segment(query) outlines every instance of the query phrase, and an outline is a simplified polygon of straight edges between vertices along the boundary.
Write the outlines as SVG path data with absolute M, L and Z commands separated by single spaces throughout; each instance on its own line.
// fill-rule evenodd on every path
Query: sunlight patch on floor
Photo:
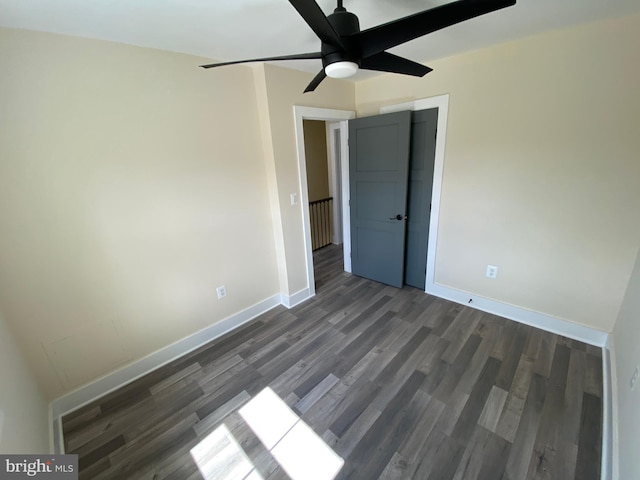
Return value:
M 344 464 L 344 460 L 340 457 L 303 421 L 299 418 L 277 394 L 267 387 L 243 407 L 239 410 L 240 414 L 285 471 L 294 480 L 333 480 Z
M 338 455 L 302 420 L 289 407 L 271 388 L 267 387 L 237 411 L 257 437 L 292 480 L 333 480 L 344 464 L 344 460 Z M 226 425 L 222 424 L 190 451 L 204 479 L 247 480 L 262 480 L 263 478 Z
M 344 460 L 339 456 L 301 419 L 291 430 L 272 450 L 273 455 L 282 467 L 293 480 L 330 480 L 334 479 L 344 464 Z
M 258 394 L 244 406 L 240 408 L 239 413 L 267 449 L 270 450 L 283 438 L 300 419 L 273 390 L 267 387 Z
M 200 472 L 204 479 L 242 480 L 248 478 L 255 480 L 263 480 L 256 470 L 253 464 L 224 423 L 211 433 L 190 451 L 192 457 L 196 463 Z

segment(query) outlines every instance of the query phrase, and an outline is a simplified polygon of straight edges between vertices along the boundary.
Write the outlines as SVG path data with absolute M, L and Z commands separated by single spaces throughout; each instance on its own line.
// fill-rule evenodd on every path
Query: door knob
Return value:
M 402 218 L 406 218 L 406 216 L 404 217 L 400 214 L 399 214 L 394 217 L 389 217 L 389 220 L 395 220 L 400 221 L 404 219 Z

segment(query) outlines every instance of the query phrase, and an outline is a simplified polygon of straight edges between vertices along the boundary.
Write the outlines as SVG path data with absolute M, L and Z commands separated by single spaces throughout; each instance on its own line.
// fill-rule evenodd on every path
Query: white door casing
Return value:
M 294 121 L 297 147 L 300 199 L 303 222 L 308 287 L 309 297 L 315 296 L 315 283 L 311 237 L 310 219 L 308 207 L 309 200 L 306 174 L 306 162 L 304 142 L 303 120 L 317 120 L 329 122 L 340 122 L 341 180 L 343 232 L 343 242 L 345 265 L 345 271 L 350 271 L 350 246 L 348 204 L 349 195 L 348 182 L 348 137 L 347 120 L 355 118 L 356 114 L 352 111 L 299 106 L 294 106 Z M 347 208 L 343 208 L 346 202 Z

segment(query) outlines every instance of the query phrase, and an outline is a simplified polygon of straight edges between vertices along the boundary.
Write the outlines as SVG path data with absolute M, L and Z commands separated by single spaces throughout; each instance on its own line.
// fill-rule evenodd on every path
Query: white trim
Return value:
M 333 197 L 332 207 L 333 215 L 333 234 L 332 243 L 338 245 L 343 244 L 342 229 L 342 179 L 341 156 L 342 151 L 341 146 L 342 124 L 347 122 L 326 122 L 326 130 L 328 150 L 328 166 L 329 178 L 330 196 Z M 336 142 L 336 134 L 337 132 L 338 142 Z M 336 150 L 340 151 L 336 156 Z
M 344 272 L 352 273 L 351 258 L 351 246 L 350 223 L 350 194 L 349 171 L 349 134 L 348 121 L 340 121 L 341 141 L 341 162 L 340 166 L 341 170 L 342 192 L 341 204 L 342 212 L 342 222 L 343 252 Z
M 51 412 L 55 436 L 56 422 L 60 417 L 73 411 L 139 378 L 176 359 L 235 329 L 277 306 L 281 304 L 281 295 L 275 295 L 178 341 L 154 352 L 114 372 L 108 374 L 63 396 L 51 401 Z
M 442 95 L 400 104 L 385 106 L 380 109 L 380 114 L 409 110 L 414 111 L 438 108 L 436 143 L 434 165 L 432 195 L 429 232 L 426 268 L 425 292 L 429 286 L 434 284 L 435 268 L 438 234 L 439 217 L 445 149 L 448 113 L 449 94 Z
M 62 440 L 62 430 L 59 426 L 58 420 L 53 418 L 52 407 L 50 403 L 48 406 L 48 425 L 50 426 L 49 431 L 49 453 L 54 454 L 59 452 L 63 454 L 64 446 Z
M 303 120 L 339 121 L 355 118 L 355 111 L 350 111 L 298 106 L 293 106 L 298 164 L 298 178 L 300 193 L 300 203 L 302 214 L 306 259 L 307 273 L 307 283 L 310 297 L 315 295 L 315 279 L 313 269 L 313 261 L 310 222 L 308 207 L 309 200 L 306 173 L 306 163 L 304 143 Z M 343 164 L 348 161 L 348 157 L 342 157 Z M 344 188 L 343 183 L 343 196 L 346 196 Z M 342 142 L 346 142 L 346 138 L 341 138 Z M 298 295 L 299 292 L 293 295 Z
M 290 309 L 314 296 L 315 294 L 311 294 L 310 290 L 309 288 L 305 288 L 289 296 L 285 295 L 281 295 L 281 304 Z
M 604 434 L 605 427 L 603 424 L 603 447 L 602 451 L 603 465 L 605 461 L 605 442 L 609 442 L 606 461 L 609 463 L 606 469 L 603 466 L 601 478 L 604 480 L 619 479 L 619 446 L 618 442 L 619 436 L 618 391 L 618 378 L 615 349 L 614 335 L 610 334 L 604 349 L 607 353 L 608 360 L 605 364 L 603 355 L 603 422 L 610 422 L 607 438 Z M 608 397 L 608 401 L 604 399 Z
M 437 284 L 429 285 L 427 293 L 503 317 L 557 334 L 599 347 L 604 347 L 608 337 L 608 333 L 562 319 L 534 311 L 500 302 L 463 291 Z
M 618 398 L 614 392 L 612 378 L 612 339 L 609 334 L 602 349 L 602 364 L 603 372 L 602 379 L 603 393 L 602 397 L 603 407 L 602 416 L 603 422 L 602 437 L 601 460 L 601 480 L 612 480 L 614 460 L 613 462 L 614 444 L 613 440 L 614 410 L 615 406 L 614 399 Z
M 52 418 L 50 422 L 51 428 L 51 433 L 53 438 L 52 449 L 51 453 L 56 454 L 64 454 L 65 452 L 63 430 L 61 427 L 61 416 L 56 418 Z M 50 406 L 50 411 L 52 410 Z

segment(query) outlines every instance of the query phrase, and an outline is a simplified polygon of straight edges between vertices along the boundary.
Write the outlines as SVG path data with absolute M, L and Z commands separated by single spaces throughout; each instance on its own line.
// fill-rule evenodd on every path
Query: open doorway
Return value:
M 340 179 L 341 165 L 341 131 L 339 122 L 330 123 L 326 121 L 303 119 L 304 146 L 306 161 L 306 176 L 309 200 L 308 204 L 315 285 L 317 291 L 322 289 L 326 282 L 344 270 L 342 223 L 342 191 Z
M 310 211 L 308 207 L 310 199 L 310 190 L 307 178 L 307 161 L 305 149 L 304 120 L 313 120 L 322 122 L 324 130 L 324 143 L 328 160 L 327 169 L 329 195 L 333 198 L 331 210 L 332 223 L 333 227 L 330 241 L 332 245 L 335 239 L 341 245 L 337 248 L 341 249 L 343 261 L 341 270 L 350 272 L 350 247 L 348 208 L 348 127 L 347 120 L 355 118 L 355 112 L 349 111 L 295 106 L 294 110 L 298 157 L 299 176 L 306 255 L 308 285 L 310 296 L 315 295 L 316 287 L 316 282 L 314 270 L 313 249 L 314 242 L 312 235 Z M 337 229 L 335 219 L 340 224 Z
M 334 203 L 340 203 L 340 190 L 336 190 L 330 179 L 330 172 L 326 122 L 318 120 L 303 120 L 306 166 L 306 176 L 309 199 L 309 208 L 312 248 L 313 252 L 332 244 L 342 244 L 342 236 L 338 234 L 340 217 L 334 209 Z
M 339 142 L 341 155 L 340 178 L 342 197 L 342 224 L 344 271 L 351 272 L 351 239 L 349 197 L 349 173 L 348 120 L 355 117 L 355 112 L 349 111 L 294 106 L 294 111 L 301 196 L 302 203 L 308 203 L 303 131 L 303 119 L 323 120 L 327 122 L 338 122 L 340 130 Z M 435 282 L 435 260 L 437 245 L 440 202 L 444 161 L 444 151 L 447 125 L 449 96 L 445 94 L 434 97 L 417 100 L 411 102 L 381 107 L 380 114 L 403 110 L 421 110 L 438 108 L 435 155 L 431 211 L 429 225 L 425 289 L 426 293 L 438 294 L 440 288 Z M 302 209 L 309 297 L 315 295 L 315 284 L 309 215 L 307 207 Z

